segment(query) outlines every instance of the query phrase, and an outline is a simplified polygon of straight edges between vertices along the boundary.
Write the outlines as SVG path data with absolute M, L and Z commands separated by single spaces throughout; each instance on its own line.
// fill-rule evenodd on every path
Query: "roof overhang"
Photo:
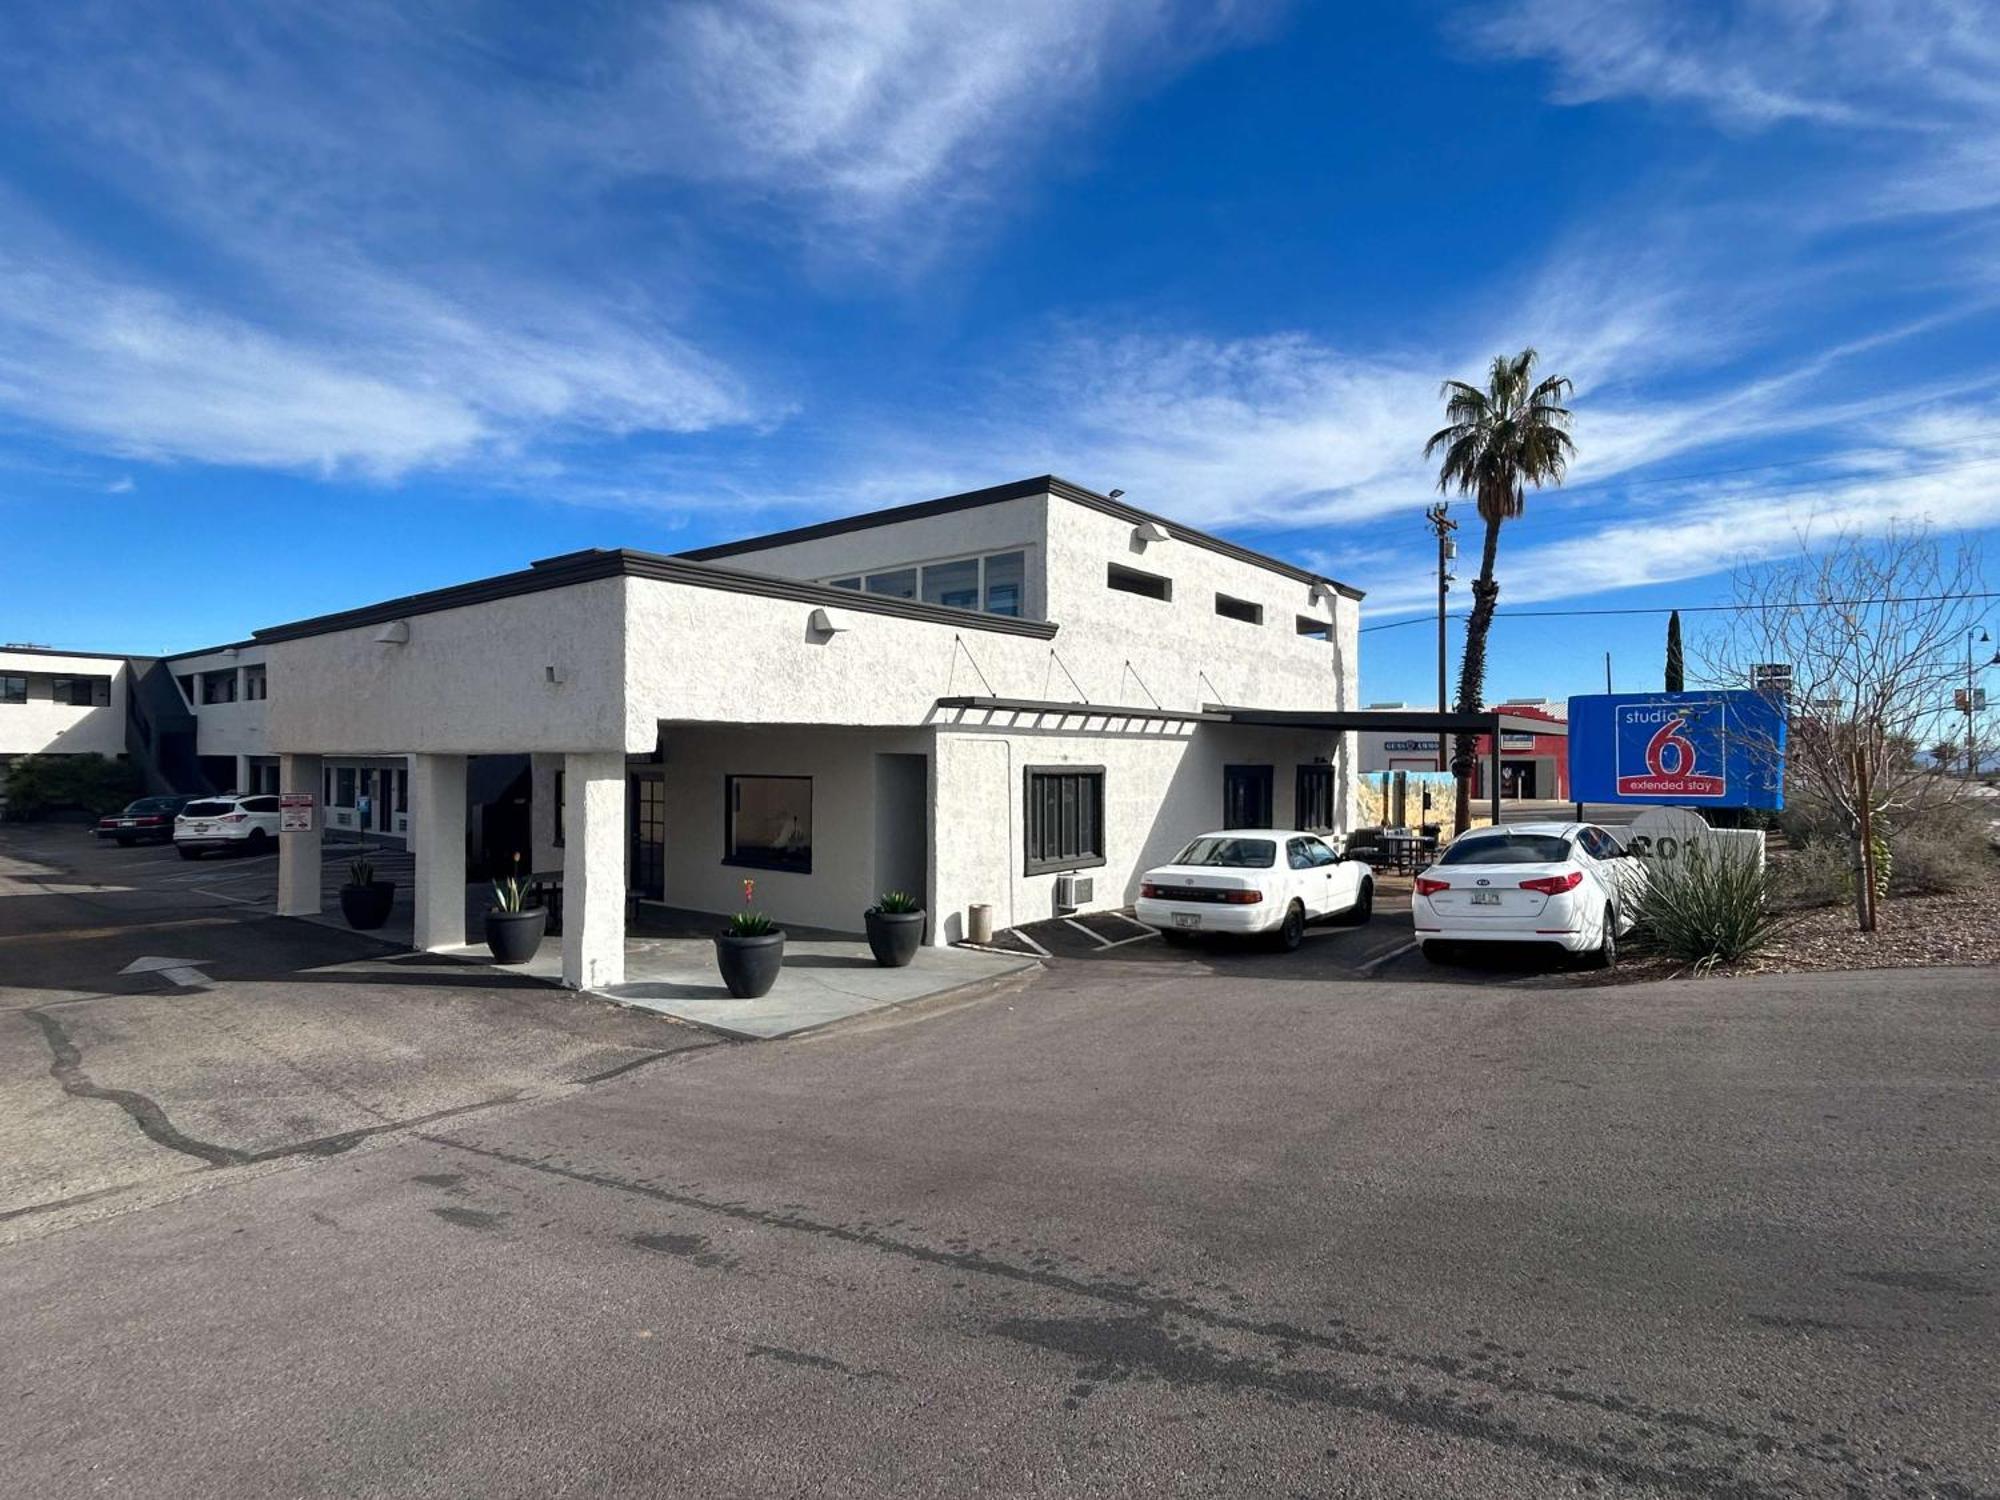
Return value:
M 1232 723 L 1262 727 L 1317 729 L 1338 732 L 1378 730 L 1462 734 L 1520 733 L 1567 736 L 1567 722 L 1494 710 L 1467 713 L 1429 710 L 1281 710 L 1211 705 L 1204 705 L 1209 712 Z

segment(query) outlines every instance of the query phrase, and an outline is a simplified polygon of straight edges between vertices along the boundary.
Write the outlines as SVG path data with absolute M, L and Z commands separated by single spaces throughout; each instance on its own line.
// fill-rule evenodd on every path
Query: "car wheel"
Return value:
M 187 860 L 197 860 L 200 856 L 200 851 L 185 847 L 180 847 L 177 851 L 182 859 Z
M 1282 951 L 1289 952 L 1295 951 L 1301 946 L 1305 931 L 1305 915 L 1303 906 L 1295 900 L 1288 908 L 1275 936 L 1276 944 Z
M 253 856 L 261 856 L 268 852 L 269 842 L 269 837 L 263 829 L 254 829 L 249 833 L 246 843 L 248 853 Z
M 1603 930 L 1601 944 L 1589 955 L 1589 966 L 1594 969 L 1605 970 L 1615 969 L 1618 959 L 1616 928 L 1616 918 L 1613 909 L 1607 906 L 1603 914 Z
M 1373 890 L 1373 879 L 1364 879 L 1361 883 L 1354 904 L 1337 919 L 1345 924 L 1358 926 L 1366 924 L 1372 916 Z
M 1448 961 L 1449 955 L 1443 943 L 1437 942 L 1418 943 L 1418 949 L 1423 958 L 1428 962 L 1435 965 L 1442 965 Z

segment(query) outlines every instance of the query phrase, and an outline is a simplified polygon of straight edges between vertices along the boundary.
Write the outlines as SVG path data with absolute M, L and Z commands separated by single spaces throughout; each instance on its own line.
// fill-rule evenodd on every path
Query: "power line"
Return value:
M 1560 610 L 1515 610 L 1496 612 L 1495 620 L 1621 616 L 1667 614 L 1677 610 L 1681 613 L 1728 612 L 1735 613 L 1785 609 L 1972 601 L 2000 599 L 2000 591 L 1923 596 L 1897 596 L 1792 602 L 1696 605 L 1680 605 Z M 1419 615 L 1405 620 L 1362 626 L 1359 634 L 1431 623 L 1431 616 Z M 1464 620 L 1468 613 L 1455 611 L 1447 618 Z
M 1622 481 L 1615 475 L 1580 479 L 1571 490 L 1618 484 L 1630 488 L 1800 467 L 1813 464 L 1840 463 L 1852 455 L 1830 454 L 1772 461 L 1764 463 L 1660 475 L 1642 476 Z M 1844 481 L 1877 477 L 1894 478 L 1909 474 L 1930 473 L 2000 461 L 2000 456 L 1988 456 L 1910 470 L 1840 476 Z M 1957 439 L 1918 443 L 1910 446 L 1934 450 L 1960 447 L 2000 440 L 2000 429 Z M 1818 478 L 1805 483 L 1827 483 L 1828 479 Z M 1885 444 L 1872 451 L 1885 451 L 1889 446 Z

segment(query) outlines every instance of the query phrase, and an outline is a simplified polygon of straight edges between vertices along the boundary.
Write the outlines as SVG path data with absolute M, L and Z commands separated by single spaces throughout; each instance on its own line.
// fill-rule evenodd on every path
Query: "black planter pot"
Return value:
M 546 908 L 536 907 L 515 913 L 492 910 L 486 914 L 484 936 L 497 964 L 523 964 L 533 958 L 543 938 L 548 914 Z
M 783 961 L 785 932 L 779 930 L 758 936 L 738 936 L 719 932 L 714 938 L 718 967 L 725 986 L 733 997 L 743 999 L 758 998 L 767 994 L 776 983 Z
M 344 885 L 339 892 L 341 909 L 350 926 L 357 930 L 374 930 L 383 926 L 393 909 L 396 886 L 392 881 L 374 881 L 364 885 Z
M 911 963 L 922 944 L 927 915 L 923 910 L 911 913 L 889 913 L 870 908 L 865 914 L 866 935 L 877 965 L 888 967 L 903 967 Z

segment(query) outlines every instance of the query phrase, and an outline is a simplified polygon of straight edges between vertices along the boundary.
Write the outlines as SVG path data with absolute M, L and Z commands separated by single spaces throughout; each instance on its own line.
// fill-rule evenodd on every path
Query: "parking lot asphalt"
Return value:
M 1600 988 L 1395 980 L 1327 983 L 1247 954 L 1051 964 L 1031 985 L 784 1043 L 692 1049 L 597 1081 L 381 1133 L 335 1155 L 186 1165 L 206 1191 L 115 1195 L 116 1213 L 25 1216 L 0 1252 L 0 1345 L 11 1352 L 0 1474 L 21 1495 L 1141 1494 L 1431 1496 L 1973 1496 L 2000 1492 L 1993 1422 L 2000 1283 L 2000 975 L 1977 968 Z M 8 1026 L 8 1057 L 33 1043 L 42 1089 L 0 1097 L 10 1130 L 24 1106 L 52 1111 L 59 1131 L 121 1131 L 166 1158 L 120 1103 L 60 1088 L 39 1034 Z M 451 990 L 559 1038 L 565 995 Z M 358 987 L 355 1025 L 426 987 Z M 119 1011 L 121 996 L 46 1009 Z M 96 936 L 59 947 L 81 965 Z

